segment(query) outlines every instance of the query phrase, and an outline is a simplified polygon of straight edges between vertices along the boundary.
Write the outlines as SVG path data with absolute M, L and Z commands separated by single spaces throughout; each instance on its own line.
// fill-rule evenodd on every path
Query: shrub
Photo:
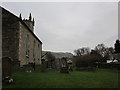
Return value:
M 79 57 L 74 57 L 75 66 L 78 67 L 91 67 L 89 66 L 94 67 L 95 66 L 95 62 L 103 62 L 103 58 L 99 55 L 95 55 L 87 54 L 88 55 L 77 56 Z

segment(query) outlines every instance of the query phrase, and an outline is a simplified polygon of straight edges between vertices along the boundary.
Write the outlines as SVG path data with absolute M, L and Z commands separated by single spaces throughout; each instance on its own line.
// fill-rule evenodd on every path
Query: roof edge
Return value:
M 42 44 L 41 40 L 32 32 L 28 26 L 24 23 L 22 19 L 21 19 L 17 16 L 12 13 L 4 8 L 0 6 L 1 9 L 7 11 L 8 12 L 17 18 L 26 28 L 30 31 L 33 36 L 35 36 L 36 39 Z

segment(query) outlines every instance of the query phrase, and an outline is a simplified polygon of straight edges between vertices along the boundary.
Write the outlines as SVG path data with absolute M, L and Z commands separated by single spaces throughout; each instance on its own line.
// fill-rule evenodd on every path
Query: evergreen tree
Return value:
M 120 53 L 120 41 L 118 40 L 116 40 L 116 42 L 114 46 L 115 46 L 115 53 Z

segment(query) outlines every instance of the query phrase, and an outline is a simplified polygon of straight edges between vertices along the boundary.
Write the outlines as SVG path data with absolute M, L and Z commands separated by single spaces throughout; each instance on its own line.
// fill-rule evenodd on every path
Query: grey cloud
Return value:
M 100 3 L 102 2 L 84 2 L 86 3 L 80 2 L 75 2 L 69 3 L 71 2 L 64 3 L 66 2 L 58 3 L 60 2 L 55 3 L 51 2 L 50 3 L 42 2 L 38 2 L 34 3 L 3 3 L 4 8 L 5 7 L 17 15 L 19 15 L 20 11 L 22 13 L 23 17 L 27 18 L 30 11 L 35 18 L 35 32 L 39 38 L 43 41 L 43 48 L 44 50 L 63 51 L 68 51 L 73 52 L 74 50 L 75 49 L 86 46 L 93 48 L 99 43 L 104 43 L 108 46 L 113 46 L 113 45 L 115 41 L 113 40 L 117 39 L 118 27 L 118 18 L 117 3 L 106 2 Z

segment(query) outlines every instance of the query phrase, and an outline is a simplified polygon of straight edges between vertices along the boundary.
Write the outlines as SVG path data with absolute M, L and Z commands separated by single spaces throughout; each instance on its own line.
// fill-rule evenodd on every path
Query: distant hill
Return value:
M 56 52 L 46 51 L 42 51 L 42 55 L 43 55 L 47 52 L 51 52 L 56 58 L 67 57 L 73 57 L 73 54 L 68 52 Z

